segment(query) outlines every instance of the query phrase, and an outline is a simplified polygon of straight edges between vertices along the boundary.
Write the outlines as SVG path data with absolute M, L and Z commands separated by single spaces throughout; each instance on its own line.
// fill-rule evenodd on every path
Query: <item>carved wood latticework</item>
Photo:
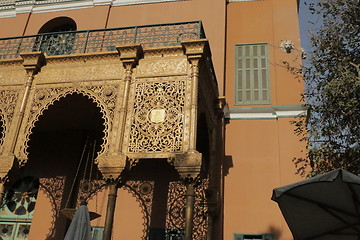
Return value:
M 177 80 L 179 81 L 149 82 L 140 82 L 135 83 L 135 90 L 131 122 L 129 126 L 129 133 L 125 137 L 129 136 L 128 147 L 128 153 L 148 153 L 181 152 L 183 148 L 184 122 L 184 111 L 186 82 Z
M 50 202 L 52 206 L 52 214 L 51 227 L 48 232 L 46 236 L 46 239 L 50 238 L 55 236 L 56 231 L 55 227 L 55 223 L 60 211 L 61 203 L 62 200 L 64 196 L 63 195 L 65 181 L 65 177 L 57 177 L 55 178 L 41 178 L 40 181 L 40 188 L 46 195 L 50 201 Z
M 0 154 L 1 152 L 2 154 L 3 150 L 4 139 L 8 132 L 10 128 L 10 125 L 14 117 L 14 114 L 16 106 L 19 96 L 19 90 L 16 90 L 0 89 L 0 118 L 2 130 L 0 137 Z
M 141 208 L 141 209 L 143 216 L 143 234 L 141 240 L 147 240 L 149 235 L 150 222 L 151 218 L 151 213 L 153 200 L 154 186 L 154 182 L 150 181 L 129 181 L 122 187 L 124 188 L 135 197 Z
M 169 186 L 168 197 L 167 211 L 166 224 L 167 234 L 171 234 L 175 237 L 181 237 L 178 239 L 182 239 L 182 231 L 185 226 L 185 199 L 186 187 L 180 182 L 171 182 Z M 193 232 L 193 239 L 200 240 L 206 240 L 207 232 L 207 218 L 208 210 L 206 204 L 205 192 L 208 187 L 208 180 L 204 179 L 195 189 L 196 198 L 195 199 L 195 207 L 193 225 L 194 223 Z

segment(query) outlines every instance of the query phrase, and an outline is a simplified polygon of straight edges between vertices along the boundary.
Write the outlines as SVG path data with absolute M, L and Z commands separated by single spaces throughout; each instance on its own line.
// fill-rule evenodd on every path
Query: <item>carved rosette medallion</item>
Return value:
M 185 104 L 185 99 L 186 81 L 168 81 L 166 82 L 139 82 L 135 84 L 135 92 L 130 130 L 128 135 L 129 139 L 128 148 L 128 153 L 153 153 L 176 152 L 182 151 L 183 145 L 184 112 Z
M 70 86 L 51 88 L 39 88 L 34 91 L 32 95 L 32 100 L 30 105 L 30 109 L 27 113 L 25 117 L 28 123 L 24 125 L 21 131 L 22 134 L 20 144 L 18 147 L 17 154 L 21 164 L 26 164 L 28 152 L 27 151 L 29 139 L 32 130 L 39 118 L 50 105 L 54 104 L 54 102 L 59 100 L 67 95 L 75 93 L 82 94 L 95 102 L 100 109 L 100 111 L 104 120 L 104 131 L 103 144 L 101 145 L 101 149 L 98 156 L 105 152 L 108 148 L 109 129 L 111 129 L 111 125 L 113 121 L 117 98 L 120 86 L 115 84 L 105 86 L 101 85 L 89 86 Z

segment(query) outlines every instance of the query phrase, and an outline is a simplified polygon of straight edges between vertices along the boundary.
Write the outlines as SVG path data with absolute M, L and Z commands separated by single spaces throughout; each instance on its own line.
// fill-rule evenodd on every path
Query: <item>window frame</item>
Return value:
M 275 240 L 275 238 L 274 234 L 266 233 L 258 234 L 260 233 L 234 233 L 234 237 L 233 240 L 244 240 L 244 237 L 248 235 L 253 236 L 258 236 L 262 238 L 258 240 Z
M 269 52 L 268 43 L 262 42 L 256 43 L 235 44 L 234 49 L 234 105 L 267 105 L 271 104 L 271 96 L 270 75 Z M 250 100 L 247 100 L 245 95 L 246 93 L 246 76 L 246 72 L 240 80 L 239 76 L 239 70 L 240 68 L 238 62 L 242 60 L 242 68 L 248 58 L 250 60 L 250 64 L 249 68 L 250 72 Z M 254 75 L 253 60 L 257 59 L 258 65 L 257 69 L 258 71 L 258 88 L 255 90 L 253 78 Z M 253 55 L 253 46 L 265 46 L 265 55 Z M 263 79 L 261 73 L 262 66 L 260 63 L 261 59 L 265 59 L 265 64 L 266 84 L 266 88 L 263 87 Z M 239 48 L 246 46 L 252 46 L 249 53 L 249 56 L 245 56 L 243 53 L 240 57 L 238 54 Z M 239 90 L 240 83 L 242 86 L 242 95 L 241 100 L 239 94 Z M 254 98 L 255 91 L 259 92 L 258 95 L 260 99 L 256 100 Z M 263 91 L 266 91 L 267 97 L 266 99 L 262 99 Z M 246 71 L 246 67 L 244 70 Z

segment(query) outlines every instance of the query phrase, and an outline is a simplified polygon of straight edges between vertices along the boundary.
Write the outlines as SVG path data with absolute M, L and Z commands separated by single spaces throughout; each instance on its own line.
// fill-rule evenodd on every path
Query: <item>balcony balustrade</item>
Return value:
M 36 52 L 40 51 L 50 55 L 61 55 L 115 51 L 117 46 L 131 44 L 140 44 L 144 47 L 153 47 L 176 46 L 185 40 L 193 40 L 206 38 L 203 30 L 201 21 L 195 21 L 191 22 L 186 22 L 166 24 L 150 25 L 137 26 L 133 27 L 101 29 L 63 32 L 57 32 L 8 38 L 0 38 L 0 59 L 11 59 L 18 58 L 20 53 L 25 52 Z

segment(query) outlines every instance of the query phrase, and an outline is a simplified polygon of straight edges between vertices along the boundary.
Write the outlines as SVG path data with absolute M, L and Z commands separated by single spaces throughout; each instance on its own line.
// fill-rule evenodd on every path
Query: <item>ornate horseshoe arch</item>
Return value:
M 141 211 L 143 215 L 143 234 L 141 240 L 145 240 L 148 239 L 149 231 L 151 216 L 151 210 L 153 198 L 154 182 L 148 181 L 129 181 L 122 187 L 126 190 L 134 197 L 139 204 Z
M 77 93 L 89 98 L 91 100 L 99 107 L 102 114 L 102 118 L 104 121 L 104 137 L 102 138 L 103 142 L 100 150 L 98 153 L 98 157 L 107 152 L 108 148 L 109 130 L 113 121 L 114 115 L 114 111 L 116 106 L 117 96 L 119 86 L 114 84 L 115 85 L 97 86 L 83 86 L 75 88 L 71 87 L 43 88 L 35 89 L 32 102 L 30 104 L 30 109 L 27 113 L 26 122 L 22 127 L 22 134 L 19 138 L 19 142 L 17 148 L 17 156 L 20 166 L 22 166 L 26 164 L 28 157 L 28 144 L 30 140 L 30 135 L 31 135 L 36 123 L 48 108 L 56 102 L 69 95 Z
M 0 110 L 0 153 L 2 153 L 4 142 L 5 135 L 6 131 L 6 124 L 3 113 L 1 107 Z

